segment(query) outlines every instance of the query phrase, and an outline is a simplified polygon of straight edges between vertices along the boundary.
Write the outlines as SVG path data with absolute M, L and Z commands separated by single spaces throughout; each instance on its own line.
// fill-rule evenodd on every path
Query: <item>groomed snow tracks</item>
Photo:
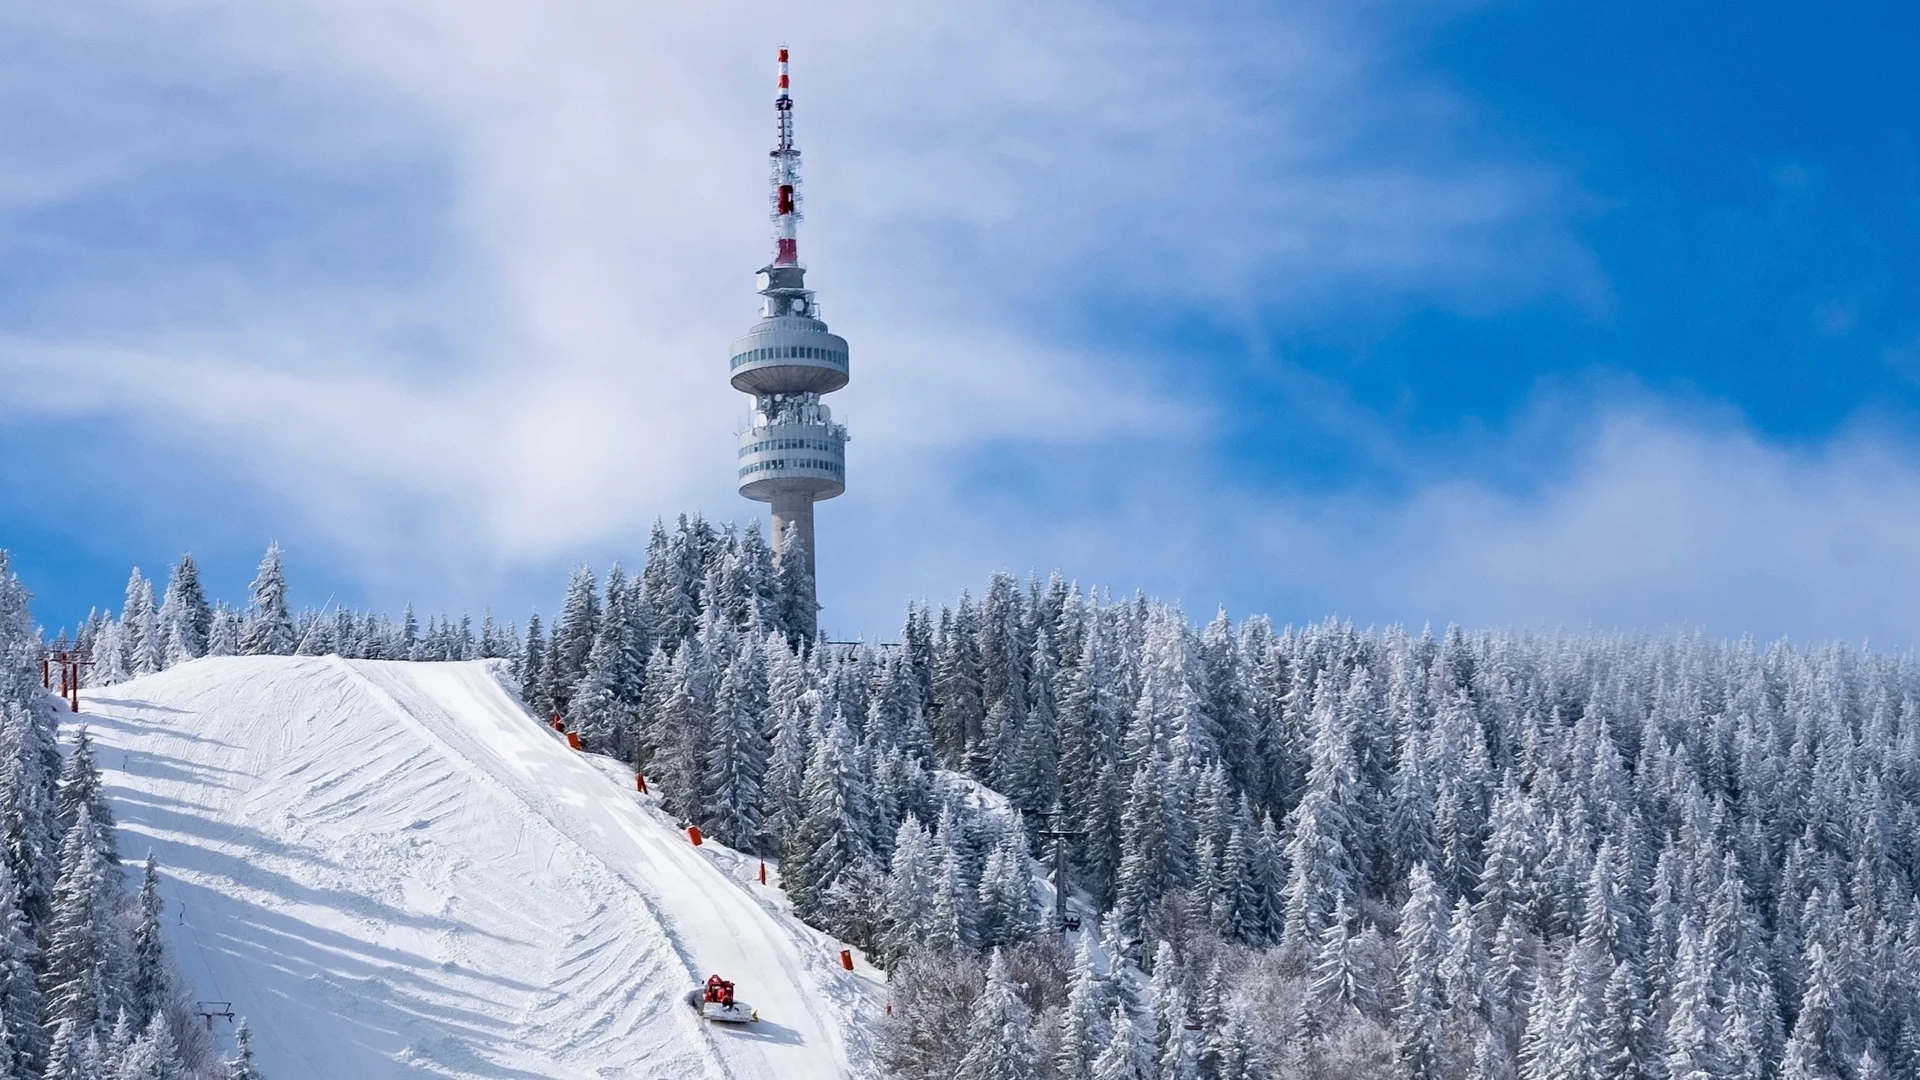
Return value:
M 707 848 L 699 849 L 617 775 L 532 719 L 499 685 L 487 663 L 423 664 L 252 656 L 203 660 L 82 696 L 130 863 L 152 848 L 163 866 L 169 945 L 202 996 L 226 1000 L 251 1021 L 264 1070 L 278 1080 L 441 1076 L 491 1080 L 730 1077 L 739 1080 L 834 1080 L 854 1076 L 865 1034 L 853 1026 L 872 1013 L 872 983 L 837 969 L 837 946 L 788 917 L 775 896 L 724 874 Z M 715 971 L 736 981 L 763 1021 L 716 1031 L 684 1005 L 685 991 Z

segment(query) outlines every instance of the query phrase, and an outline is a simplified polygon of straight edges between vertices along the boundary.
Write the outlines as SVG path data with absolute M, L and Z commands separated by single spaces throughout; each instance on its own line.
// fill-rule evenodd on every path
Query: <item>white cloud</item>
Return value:
M 1867 427 L 1820 445 L 1790 449 L 1768 444 L 1734 420 L 1681 413 L 1644 401 L 1582 402 L 1586 423 L 1562 434 L 1554 451 L 1567 457 L 1520 491 L 1444 474 L 1410 479 L 1406 490 L 1392 494 L 1225 493 L 1210 486 L 1182 487 L 1195 463 L 1178 459 L 1135 468 L 1135 483 L 1099 503 L 1064 503 L 1061 516 L 1037 520 L 988 515 L 971 532 L 933 542 L 936 569 L 966 564 L 959 552 L 972 546 L 1006 553 L 995 565 L 1021 573 L 1061 566 L 1089 580 L 1179 599 L 1198 617 L 1224 601 L 1295 623 L 1336 614 L 1362 621 L 1634 631 L 1700 627 L 1717 634 L 1845 640 L 1906 649 L 1920 641 L 1920 447 Z M 869 602 L 889 616 L 885 595 L 925 587 L 894 573 Z M 1541 452 L 1538 436 L 1515 435 L 1497 454 L 1516 458 Z M 943 575 L 933 588 L 952 591 L 979 573 L 969 565 L 966 574 Z
M 1845 639 L 1911 649 L 1920 642 L 1920 473 L 1911 444 L 1865 430 L 1807 450 L 1770 446 L 1743 428 L 1640 410 L 1610 416 L 1569 474 L 1542 492 L 1513 497 L 1458 483 L 1432 487 L 1395 513 L 1376 550 L 1402 555 L 1376 583 L 1374 604 L 1398 603 L 1433 618 L 1649 629 L 1698 624 L 1720 633 Z
M 57 141 L 43 160 L 7 159 L 0 196 L 17 208 L 79 206 L 104 189 L 160 221 L 201 213 L 156 179 L 166 169 L 265 161 L 281 182 L 337 184 L 321 218 L 273 217 L 255 247 L 285 247 L 295 271 L 259 275 L 246 237 L 214 247 L 169 246 L 157 271 L 73 287 L 94 315 L 0 341 L 10 411 L 123 418 L 130 460 L 177 460 L 255 485 L 364 580 L 539 564 L 638 540 L 646 520 L 686 505 L 744 517 L 731 491 L 731 427 L 746 402 L 724 387 L 722 350 L 752 317 L 749 275 L 766 250 L 764 170 L 772 44 L 792 44 L 808 183 L 803 245 L 831 320 L 854 342 L 856 383 L 834 403 L 855 424 L 853 494 L 827 510 L 851 523 L 910 519 L 966 570 L 1001 561 L 992 545 L 1022 533 L 1055 537 L 1040 553 L 1093 553 L 1118 529 L 1100 508 L 995 499 L 1002 531 L 964 513 L 980 501 L 945 485 L 1003 452 L 1076 492 L 1103 492 L 1163 545 L 1185 528 L 1132 497 L 1117 459 L 1193 460 L 1214 402 L 1153 348 L 1074 343 L 1088 310 L 1194 306 L 1232 312 L 1323 302 L 1352 284 L 1470 307 L 1600 288 L 1563 226 L 1560 180 L 1537 166 L 1476 158 L 1451 135 L 1471 126 L 1460 103 L 1387 67 L 1383 45 L 1333 8 L 1230 16 L 1101 4 L 840 5 L 797 13 L 792 5 L 270 0 L 200 0 L 160 8 L 102 1 L 43 16 L 14 12 L 9 34 L 43 43 L 49 78 L 77 92 L 89 137 Z M 391 226 L 396 235 L 356 238 L 365 273 L 297 274 L 301 254 L 342 230 Z M 899 557 L 847 535 L 847 555 L 869 566 Z M 40 102 L 22 75 L 7 100 Z M 358 198 L 392 203 L 356 219 Z

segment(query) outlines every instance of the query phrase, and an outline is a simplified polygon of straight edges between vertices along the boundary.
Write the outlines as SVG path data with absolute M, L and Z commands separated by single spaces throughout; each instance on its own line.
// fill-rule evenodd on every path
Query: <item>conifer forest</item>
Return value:
M 223 1061 L 205 1034 L 190 987 L 179 978 L 161 938 L 162 903 L 152 856 L 137 868 L 124 866 L 114 838 L 114 821 L 88 739 L 79 732 L 64 759 L 54 734 L 61 715 L 41 687 L 42 636 L 30 617 L 27 594 L 0 550 L 0 839 L 0 1080 L 213 1080 L 256 1080 L 243 1020 L 237 1057 Z
M 290 610 L 280 552 L 270 550 L 244 609 L 210 603 L 189 557 L 161 589 L 135 572 L 120 613 L 97 612 L 75 635 L 100 686 L 208 654 L 300 653 L 417 660 L 495 659 L 535 715 L 561 714 L 590 749 L 635 764 L 674 815 L 729 846 L 774 861 L 796 911 L 887 969 L 891 1002 L 880 1052 L 893 1076 L 915 1080 L 1229 1080 L 1370 1077 L 1431 1080 L 1874 1080 L 1920 1076 L 1920 670 L 1912 655 L 1679 634 L 1617 635 L 1276 624 L 1261 616 L 1193 621 L 1168 603 L 1002 574 L 944 604 L 907 606 L 896 641 L 847 644 L 813 638 L 813 584 L 774 556 L 758 532 L 684 519 L 655 529 L 639 571 L 576 569 L 551 622 Z M 151 890 L 129 893 L 83 745 L 62 768 L 32 662 L 39 640 L 10 576 L 0 597 L 6 855 L 0 871 L 0 1077 L 212 1075 L 158 952 Z M 1055 845 L 1066 861 L 1069 934 L 1055 921 Z M 76 1072 L 79 1059 L 120 1062 L 120 1072 Z

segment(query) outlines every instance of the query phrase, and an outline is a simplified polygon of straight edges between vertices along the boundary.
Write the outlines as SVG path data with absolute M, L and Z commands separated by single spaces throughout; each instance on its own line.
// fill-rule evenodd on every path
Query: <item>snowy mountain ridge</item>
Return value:
M 582 756 L 525 712 L 486 662 L 436 664 L 266 656 L 206 659 L 84 694 L 82 702 L 127 853 L 155 850 L 163 871 L 168 945 L 200 992 L 251 1019 L 260 1067 L 276 1080 L 351 1075 L 363 1078 L 779 1077 L 790 1080 L 868 1075 L 868 1019 L 880 1012 L 874 980 L 838 968 L 838 944 L 787 915 L 784 898 L 751 878 L 750 859 L 712 846 L 696 849 L 615 763 Z M 712 972 L 734 980 L 763 1020 L 739 1029 L 708 1028 L 683 1004 L 685 991 Z

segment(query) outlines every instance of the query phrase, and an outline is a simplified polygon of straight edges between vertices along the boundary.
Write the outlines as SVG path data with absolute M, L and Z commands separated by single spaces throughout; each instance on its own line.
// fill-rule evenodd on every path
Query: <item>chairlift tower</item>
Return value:
M 1037 815 L 1056 823 L 1059 827 L 1037 830 L 1032 834 L 1037 837 L 1054 841 L 1053 856 L 1053 878 L 1055 893 L 1053 929 L 1063 934 L 1079 930 L 1079 918 L 1070 912 L 1068 895 L 1070 891 L 1067 867 L 1067 841 L 1085 839 L 1088 834 L 1085 830 L 1070 830 L 1066 828 L 1067 816 L 1060 803 L 1056 801 L 1053 809 Z
M 804 287 L 805 266 L 798 260 L 796 227 L 799 220 L 799 154 L 793 140 L 793 104 L 789 92 L 788 49 L 778 50 L 777 135 L 769 162 L 775 249 L 773 261 L 758 272 L 757 285 L 763 300 L 760 320 L 731 347 L 731 386 L 754 397 L 751 419 L 738 436 L 738 475 L 740 495 L 771 504 L 774 552 L 785 553 L 790 525 L 802 546 L 806 572 L 813 577 L 816 555 L 813 503 L 840 495 L 845 487 L 846 426 L 834 422 L 822 396 L 845 387 L 849 380 L 848 345 L 844 338 L 831 333 L 820 317 L 813 291 Z

